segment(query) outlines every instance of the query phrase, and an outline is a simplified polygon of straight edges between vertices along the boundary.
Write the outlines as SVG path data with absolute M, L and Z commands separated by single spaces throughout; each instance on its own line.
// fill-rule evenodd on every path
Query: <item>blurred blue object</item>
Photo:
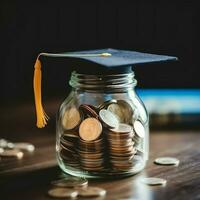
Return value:
M 150 114 L 162 114 L 160 115 L 167 114 L 178 114 L 182 115 L 189 114 L 200 114 L 200 89 L 138 89 L 137 91 L 139 95 L 143 101 L 147 109 Z

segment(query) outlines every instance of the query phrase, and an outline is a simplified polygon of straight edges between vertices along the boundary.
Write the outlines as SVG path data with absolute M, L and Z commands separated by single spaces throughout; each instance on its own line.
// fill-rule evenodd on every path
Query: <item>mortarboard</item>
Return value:
M 47 122 L 48 117 L 44 110 L 42 105 L 41 86 L 41 81 L 42 77 L 41 70 L 41 63 L 39 59 L 41 56 L 50 57 L 62 57 L 66 58 L 66 62 L 68 62 L 72 65 L 72 69 L 76 70 L 78 73 L 89 74 L 102 74 L 127 73 L 132 71 L 132 67 L 141 64 L 159 62 L 163 62 L 177 60 L 177 58 L 175 57 L 162 55 L 158 55 L 133 51 L 122 50 L 112 49 L 101 49 L 99 50 L 91 50 L 74 52 L 60 53 L 52 54 L 54 53 L 40 53 L 37 58 L 34 68 L 35 68 L 34 75 L 34 91 L 35 101 L 37 120 L 37 127 L 41 128 L 45 126 Z

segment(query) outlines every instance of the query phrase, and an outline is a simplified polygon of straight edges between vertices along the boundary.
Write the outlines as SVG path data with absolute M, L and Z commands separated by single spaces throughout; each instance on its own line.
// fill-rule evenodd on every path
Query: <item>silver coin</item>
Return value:
M 158 157 L 160 158 L 156 158 L 154 162 L 155 163 L 161 165 L 179 165 L 179 161 L 180 162 L 177 158 L 169 157 Z
M 0 148 L 6 148 L 7 146 L 8 141 L 7 140 L 2 138 L 1 140 L 0 138 Z
M 99 110 L 107 108 L 110 104 L 115 103 L 117 103 L 117 100 L 113 99 L 106 101 L 99 105 L 98 108 Z
M 82 197 L 93 197 L 102 196 L 106 195 L 106 190 L 103 189 L 98 187 L 93 187 L 89 186 L 89 187 L 82 189 L 81 188 L 78 192 L 80 193 L 78 195 Z
M 117 127 L 113 129 L 111 129 L 111 131 L 119 133 L 126 133 L 133 132 L 133 130 L 132 126 L 128 125 L 129 124 L 119 123 L 118 127 Z
M 132 108 L 126 101 L 122 100 L 117 100 L 117 103 L 113 103 L 108 106 L 107 110 L 108 110 L 115 114 L 118 118 L 121 123 L 129 123 L 131 121 L 133 113 L 133 109 Z
M 19 159 L 21 159 L 23 156 L 24 155 L 23 152 L 19 151 L 21 150 L 15 149 L 7 149 L 2 152 L 0 154 L 1 157 L 15 157 Z
M 4 149 L 0 147 L 0 154 L 4 152 Z
M 101 110 L 100 110 L 99 114 L 100 118 L 104 123 L 105 124 L 109 127 L 111 128 L 115 128 L 119 126 L 119 122 L 116 116 L 111 112 L 107 110 L 103 109 Z
M 148 177 L 150 178 L 143 178 L 141 181 L 146 184 L 149 185 L 155 186 L 156 185 L 166 185 L 167 181 L 165 179 L 153 177 Z
M 7 146 L 8 148 L 17 149 L 24 150 L 29 152 L 33 152 L 35 149 L 34 145 L 33 145 L 29 143 L 23 143 L 21 142 L 17 143 L 13 143 L 9 142 Z
M 87 180 L 83 178 L 73 177 L 66 177 L 63 179 L 56 180 L 51 182 L 51 184 L 56 186 L 59 187 L 73 188 L 76 187 L 83 187 L 88 185 L 88 181 Z
M 138 120 L 136 120 L 133 125 L 135 131 L 138 137 L 143 138 L 145 137 L 145 129 L 142 123 Z
M 62 188 L 52 188 L 54 189 L 50 189 L 48 192 L 48 195 L 55 198 L 74 198 L 78 196 L 78 191 L 70 189 Z

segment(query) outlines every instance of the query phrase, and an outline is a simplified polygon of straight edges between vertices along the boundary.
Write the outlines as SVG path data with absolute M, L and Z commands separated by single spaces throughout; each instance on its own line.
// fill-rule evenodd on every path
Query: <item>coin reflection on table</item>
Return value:
M 105 196 L 106 194 L 106 190 L 103 189 L 98 187 L 94 187 L 88 186 L 87 188 L 81 189 L 79 191 L 78 195 L 81 197 L 87 198 L 88 197 L 92 197 Z

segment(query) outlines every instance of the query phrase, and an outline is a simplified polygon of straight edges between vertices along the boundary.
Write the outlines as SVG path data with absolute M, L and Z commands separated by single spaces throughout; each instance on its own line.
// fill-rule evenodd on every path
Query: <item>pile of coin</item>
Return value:
M 80 164 L 78 155 L 77 150 L 78 141 L 79 139 L 77 135 L 72 133 L 73 132 L 68 132 L 61 136 L 60 141 L 60 155 L 64 163 L 66 163 L 68 166 L 73 167 L 79 168 Z
M 145 135 L 145 128 L 141 121 L 138 119 L 138 115 L 134 113 L 135 109 L 125 101 L 112 99 L 103 103 L 97 107 L 86 104 L 81 104 L 78 108 L 74 105 L 67 108 L 63 112 L 61 116 L 61 122 L 62 130 L 60 138 L 60 156 L 66 164 L 66 166 L 79 167 L 83 170 L 93 172 L 99 172 L 103 170 L 109 170 L 124 171 L 131 170 L 135 164 L 134 156 L 141 156 L 143 159 L 143 143 Z M 138 149 L 142 152 L 139 154 L 137 153 Z
M 78 151 L 80 158 L 81 166 L 83 170 L 92 171 L 100 171 L 104 169 L 104 160 L 105 156 L 104 155 L 105 147 L 104 143 L 103 138 L 98 138 L 100 139 L 91 142 L 85 141 L 81 139 L 79 141 L 79 146 Z
M 0 141 L 0 159 L 1 157 L 6 158 L 15 158 L 19 159 L 23 158 L 24 154 L 25 153 L 30 152 L 28 153 L 32 153 L 35 149 L 34 145 L 30 144 L 31 143 L 26 143 L 22 142 L 14 143 L 3 138 L 1 138 Z
M 110 162 L 113 169 L 122 170 L 129 170 L 134 164 L 132 161 L 134 156 L 137 151 L 135 147 L 134 146 L 134 140 L 133 142 L 134 133 L 133 129 L 130 125 L 126 124 L 120 123 L 118 127 L 119 128 L 111 129 L 107 132 L 107 137 L 109 146 Z

